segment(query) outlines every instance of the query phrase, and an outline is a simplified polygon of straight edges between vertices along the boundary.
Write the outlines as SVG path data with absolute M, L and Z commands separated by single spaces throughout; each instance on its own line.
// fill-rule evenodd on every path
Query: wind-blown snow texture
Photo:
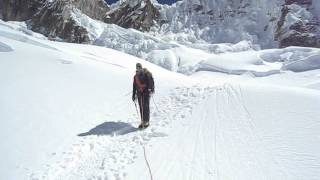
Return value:
M 319 49 L 295 47 L 257 51 L 246 41 L 234 45 L 230 44 L 204 45 L 205 50 L 175 43 L 168 44 L 163 40 L 132 30 L 127 31 L 116 26 L 92 23 L 99 26 L 99 31 L 104 33 L 92 34 L 97 43 L 108 43 L 101 37 L 110 35 L 115 41 L 119 39 L 132 44 L 113 42 L 126 52 L 137 43 L 142 43 L 147 40 L 146 46 L 167 45 L 162 49 L 153 49 L 144 56 L 154 56 L 154 62 L 173 70 L 183 72 L 191 76 L 172 72 L 133 56 L 107 48 L 90 45 L 83 45 L 48 41 L 44 36 L 28 31 L 24 23 L 0 22 L 0 116 L 1 122 L 0 179 L 46 179 L 51 180 L 66 179 L 70 180 L 97 179 L 151 179 L 145 162 L 147 158 L 154 179 L 228 179 L 243 180 L 270 179 L 307 180 L 320 178 L 320 125 L 319 121 L 320 91 Z M 156 84 L 156 93 L 151 100 L 151 126 L 143 131 L 137 131 L 139 120 L 135 107 L 131 100 L 132 77 L 135 71 L 135 62 L 140 62 L 153 73 Z M 211 48 L 220 52 L 215 54 L 208 53 Z M 134 41 L 132 36 L 139 40 Z

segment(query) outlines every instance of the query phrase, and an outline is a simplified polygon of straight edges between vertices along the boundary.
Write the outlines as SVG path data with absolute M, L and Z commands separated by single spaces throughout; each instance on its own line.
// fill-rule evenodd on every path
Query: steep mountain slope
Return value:
M 44 2 L 46 0 L 28 0 L 30 1 L 24 0 L 19 1 L 15 0 L 0 0 L 0 19 L 4 20 L 5 21 L 24 21 L 29 19 L 36 13 L 37 13 Z
M 145 31 L 149 31 L 151 27 L 155 25 L 159 18 L 160 14 L 159 9 L 155 8 L 151 1 L 152 0 L 143 0 L 139 1 L 127 1 L 130 3 L 119 3 L 119 7 L 116 8 L 111 11 L 108 12 L 104 21 L 104 22 L 109 23 L 116 24 L 122 27 L 127 28 L 133 28 L 139 30 Z
M 91 39 L 90 34 L 92 34 L 91 29 L 87 29 L 84 24 L 80 24 L 78 20 L 83 16 L 87 16 L 98 20 L 102 20 L 109 9 L 108 5 L 102 0 L 53 0 L 30 1 L 24 0 L 20 1 L 12 0 L 0 0 L 0 9 L 1 19 L 8 21 L 24 21 L 28 20 L 29 27 L 34 31 L 41 33 L 52 39 L 61 40 L 69 42 L 84 43 L 89 43 Z
M 73 1 L 59 0 L 55 0 L 57 1 L 45 2 L 40 11 L 35 14 L 30 21 L 30 25 L 33 31 L 39 32 L 51 38 L 59 38 L 65 40 L 69 42 L 84 43 L 89 43 L 91 40 L 90 34 L 92 34 L 91 29 L 88 29 L 85 24 L 81 24 L 78 19 L 84 16 L 88 16 L 92 18 L 102 20 L 109 8 L 103 0 L 97 0 L 93 1 L 89 0 L 79 0 Z
M 92 42 L 90 29 L 85 24 L 77 23 L 78 19 L 85 15 L 93 19 L 115 24 L 125 28 L 132 28 L 147 32 L 157 36 L 166 36 L 172 40 L 179 41 L 185 44 L 191 44 L 195 42 L 211 43 L 237 43 L 241 41 L 246 40 L 263 48 L 298 46 L 319 47 L 319 31 L 320 27 L 319 18 L 319 2 L 315 0 L 271 0 L 267 1 L 259 0 L 233 0 L 229 1 L 215 0 L 187 0 L 179 1 L 171 6 L 158 4 L 156 0 L 133 0 L 135 1 L 122 0 L 115 4 L 111 8 L 102 0 L 80 0 L 32 1 L 0 0 L 0 17 L 5 20 L 24 20 L 31 19 L 30 25 L 34 31 L 40 32 L 50 37 L 65 40 L 69 42 L 88 43 Z
M 147 161 L 154 179 L 215 179 L 254 180 L 259 179 L 300 180 L 319 179 L 320 150 L 319 133 L 320 74 L 319 49 L 309 48 L 293 48 L 235 53 L 222 54 L 222 61 L 213 60 L 209 58 L 202 64 L 207 66 L 207 71 L 200 71 L 188 76 L 165 70 L 146 61 L 114 50 L 90 45 L 83 45 L 48 41 L 44 36 L 28 30 L 24 23 L 0 21 L 0 95 L 1 142 L 0 155 L 0 179 L 67 180 L 98 180 L 105 179 L 132 180 L 150 179 Z M 137 131 L 139 116 L 131 99 L 132 79 L 137 61 L 152 71 L 156 82 L 156 92 L 151 101 L 151 126 L 143 131 Z M 257 78 L 248 72 L 240 76 L 217 72 L 220 68 L 230 73 L 237 69 L 256 71 L 266 70 L 271 63 L 282 64 L 288 69 L 277 75 Z M 197 61 L 198 51 L 187 51 L 191 62 Z M 247 60 L 248 54 L 253 55 Z

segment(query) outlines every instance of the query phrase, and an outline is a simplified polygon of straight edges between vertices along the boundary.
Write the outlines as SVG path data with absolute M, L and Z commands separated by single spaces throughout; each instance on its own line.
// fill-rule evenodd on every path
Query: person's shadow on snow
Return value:
M 87 132 L 79 134 L 77 135 L 80 136 L 99 135 L 124 135 L 138 130 L 138 129 L 127 123 L 121 122 L 105 122 L 95 127 Z

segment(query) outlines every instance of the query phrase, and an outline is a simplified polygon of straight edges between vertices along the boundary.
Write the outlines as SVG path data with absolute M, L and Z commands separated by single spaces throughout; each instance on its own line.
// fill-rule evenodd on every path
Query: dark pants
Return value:
M 149 93 L 141 93 L 143 94 L 138 94 L 138 99 L 140 110 L 140 112 L 141 118 L 144 123 L 149 122 L 150 116 L 150 111 L 149 107 L 150 97 Z

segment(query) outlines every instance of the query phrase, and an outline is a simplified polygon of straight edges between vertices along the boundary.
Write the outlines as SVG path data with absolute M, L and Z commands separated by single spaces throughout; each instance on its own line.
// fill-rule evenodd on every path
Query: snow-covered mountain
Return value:
M 30 26 L 33 31 L 39 32 L 49 37 L 54 39 L 58 38 L 69 42 L 84 43 L 90 42 L 92 30 L 87 28 L 86 24 L 82 24 L 78 21 L 84 16 L 87 16 L 98 20 L 102 20 L 104 15 L 109 9 L 103 0 L 97 0 L 93 1 L 89 0 L 76 0 L 72 1 L 60 0 L 54 1 L 44 1 L 43 4 L 37 13 L 33 15 L 29 23 Z
M 218 0 L 214 1 L 196 1 L 186 0 L 177 2 L 171 6 L 159 4 L 155 1 L 147 0 L 121 1 L 109 7 L 103 0 L 80 0 L 30 1 L 20 1 L 16 4 L 14 0 L 1 0 L 0 3 L 4 4 L 0 13 L 5 20 L 26 20 L 29 29 L 41 33 L 54 40 L 98 45 L 118 50 L 149 61 L 173 71 L 190 74 L 203 67 L 199 64 L 213 54 L 218 54 L 226 52 L 238 52 L 278 46 L 284 47 L 294 45 L 318 47 L 319 37 L 318 19 L 319 15 L 318 10 L 320 4 L 315 1 L 282 1 L 278 0 L 262 1 L 244 0 L 222 1 Z M 192 63 L 187 63 L 191 59 L 197 59 Z M 196 53 L 199 55 L 195 58 L 191 55 Z M 143 32 L 131 28 L 143 30 Z M 27 9 L 31 11 L 26 13 Z
M 118 25 L 125 28 L 133 28 L 139 30 L 145 31 L 149 31 L 151 27 L 153 27 L 159 19 L 160 17 L 160 13 L 158 9 L 152 4 L 151 0 L 144 0 L 136 1 L 132 0 L 134 1 L 128 1 L 128 3 L 120 1 L 115 8 L 108 12 L 104 21 L 107 23 L 117 24 Z
M 0 0 L 0 13 L 3 20 L 10 21 L 27 21 L 30 29 L 43 34 L 52 39 L 61 40 L 69 42 L 82 43 L 87 43 L 91 41 L 90 33 L 91 29 L 89 29 L 83 24 L 79 24 L 79 20 L 83 16 L 87 16 L 98 20 L 102 20 L 104 16 L 103 15 L 110 9 L 103 0 L 51 0 L 29 1 L 25 0 L 21 1 L 11 0 Z
M 228 1 L 216 0 L 187 0 L 179 1 L 171 6 L 158 4 L 156 0 L 122 0 L 110 7 L 102 0 L 56 0 L 28 1 L 0 0 L 0 17 L 5 20 L 23 20 L 32 19 L 28 22 L 33 30 L 44 34 L 52 38 L 56 38 L 72 42 L 90 43 L 94 40 L 90 36 L 92 29 L 90 29 L 86 23 L 82 24 L 80 20 L 85 16 L 108 23 L 116 24 L 125 28 L 132 28 L 149 32 L 154 35 L 159 36 L 167 36 L 174 40 L 184 41 L 191 44 L 195 41 L 202 41 L 208 44 L 225 43 L 236 43 L 245 40 L 264 48 L 283 47 L 287 47 L 292 45 L 299 46 L 319 47 L 319 2 L 315 0 L 271 0 L 267 1 L 261 0 L 232 0 Z
M 227 52 L 231 49 L 241 49 L 245 43 L 233 45 L 221 44 L 216 48 L 221 50 L 219 54 L 213 54 L 194 48 L 178 46 L 165 50 L 159 50 L 152 55 L 169 58 L 170 53 L 176 52 L 181 58 L 179 67 L 188 67 L 197 71 L 189 71 L 189 76 L 169 71 L 139 58 L 108 48 L 98 46 L 49 41 L 46 36 L 30 31 L 25 22 L 5 22 L 0 19 L 0 118 L 1 122 L 0 179 L 61 180 L 99 180 L 103 179 L 132 180 L 163 179 L 187 180 L 192 179 L 216 179 L 249 180 L 265 179 L 280 180 L 307 180 L 320 178 L 320 110 L 320 52 L 319 48 L 294 47 L 256 51 Z M 155 80 L 155 93 L 151 100 L 151 126 L 140 132 L 135 128 L 139 123 L 139 116 L 131 99 L 132 83 L 136 62 L 141 63 L 152 72 Z M 162 42 L 161 40 L 130 29 L 130 36 L 126 36 L 127 30 L 114 25 L 104 25 L 92 20 L 103 28 L 105 35 L 113 34 L 124 41 L 149 36 L 149 41 Z
M 160 28 L 160 32 L 165 33 L 169 31 L 176 33 L 179 32 L 184 32 L 189 35 L 194 35 L 197 39 L 201 39 L 211 43 L 236 43 L 243 40 L 247 40 L 260 45 L 264 48 L 269 47 L 276 47 L 277 43 L 273 37 L 274 31 L 277 24 L 278 18 L 280 15 L 281 1 L 277 0 L 264 1 L 250 0 L 234 0 L 230 1 L 212 0 L 185 0 L 176 3 L 174 6 L 163 6 L 163 10 L 161 11 L 164 23 Z
M 164 33 L 171 32 L 179 33 L 184 32 L 189 35 L 194 35 L 197 39 L 201 39 L 211 43 L 221 43 L 225 42 L 234 43 L 238 42 L 242 40 L 247 40 L 259 45 L 263 48 L 296 46 L 320 47 L 319 41 L 320 37 L 319 28 L 320 30 L 319 2 L 314 0 L 270 0 L 266 1 L 262 0 L 233 0 L 229 1 L 213 0 L 185 0 L 177 2 L 174 6 L 162 6 L 160 11 L 162 20 L 160 32 Z

